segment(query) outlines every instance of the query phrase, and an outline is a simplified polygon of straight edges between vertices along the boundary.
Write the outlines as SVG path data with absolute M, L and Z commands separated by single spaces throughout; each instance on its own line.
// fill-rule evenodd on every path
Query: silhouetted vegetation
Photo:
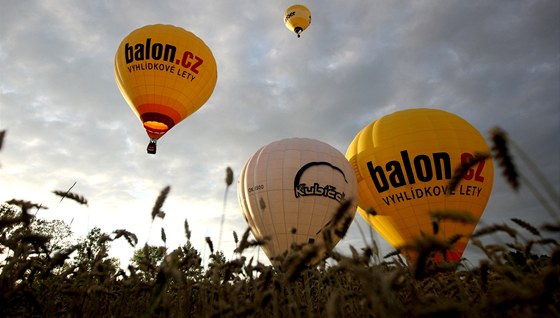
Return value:
M 556 238 L 560 232 L 560 222 L 556 214 L 551 223 L 537 226 L 516 218 L 502 224 L 482 226 L 471 237 L 472 243 L 486 255 L 478 265 L 471 265 L 465 260 L 458 262 L 434 262 L 432 256 L 444 250 L 454 238 L 447 242 L 438 241 L 435 236 L 425 235 L 409 245 L 420 255 L 415 264 L 407 265 L 397 251 L 384 256 L 379 255 L 375 241 L 360 250 L 350 247 L 350 257 L 332 250 L 321 264 L 311 267 L 306 263 L 317 254 L 317 248 L 312 244 L 297 246 L 282 258 L 279 266 L 269 266 L 241 255 L 244 250 L 258 247 L 264 242 L 251 239 L 247 229 L 240 238 L 234 233 L 236 246 L 234 259 L 227 260 L 221 250 L 215 250 L 210 236 L 206 241 L 211 252 L 206 269 L 199 252 L 191 245 L 189 225 L 185 219 L 185 244 L 171 250 L 164 246 L 139 245 L 135 234 L 123 229 L 105 233 L 94 227 L 85 237 L 73 242 L 66 239 L 70 234 L 70 227 L 61 221 L 45 221 L 33 216 L 37 210 L 46 208 L 40 204 L 13 199 L 0 206 L 0 317 L 247 317 L 555 317 L 560 316 L 560 246 Z M 499 141 L 493 148 L 509 184 L 515 189 L 523 186 L 507 148 L 507 139 L 501 131 L 495 130 L 492 138 Z M 109 256 L 110 243 L 116 240 L 126 240 L 135 251 L 127 270 L 121 269 L 116 259 Z M 151 212 L 152 219 L 166 216 L 161 210 L 171 187 L 165 187 L 160 193 Z M 440 213 L 434 216 L 434 234 L 440 219 L 463 221 L 469 216 L 454 212 Z M 87 205 L 85 197 L 66 191 L 54 191 L 56 195 Z M 483 244 L 483 238 L 500 232 L 508 238 L 498 243 Z M 340 214 L 341 235 L 345 234 L 347 222 L 342 204 Z M 232 171 L 227 169 L 225 193 L 232 182 Z M 165 230 L 161 230 L 162 241 L 166 241 Z

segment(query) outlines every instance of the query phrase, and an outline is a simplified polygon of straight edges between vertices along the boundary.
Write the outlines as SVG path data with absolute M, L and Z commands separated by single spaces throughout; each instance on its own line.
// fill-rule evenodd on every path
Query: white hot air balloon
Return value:
M 315 263 L 321 259 L 325 252 L 322 232 L 333 218 L 344 200 L 350 201 L 350 207 L 346 212 L 352 220 L 356 211 L 357 203 L 357 181 L 351 166 L 343 154 L 333 147 L 321 141 L 303 138 L 291 138 L 273 142 L 259 149 L 247 162 L 241 172 L 238 182 L 238 198 L 246 220 L 254 236 L 258 239 L 271 238 L 262 248 L 273 264 L 277 263 L 277 258 L 289 250 L 292 244 L 317 243 L 321 248 L 321 253 L 310 263 Z M 335 235 L 331 235 L 331 248 L 341 239 Z

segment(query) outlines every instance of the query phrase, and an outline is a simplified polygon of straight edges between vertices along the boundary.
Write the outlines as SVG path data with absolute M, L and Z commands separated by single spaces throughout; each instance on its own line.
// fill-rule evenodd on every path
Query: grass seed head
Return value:
M 475 238 L 481 236 L 486 235 L 497 232 L 502 232 L 506 233 L 511 237 L 515 239 L 517 236 L 517 231 L 514 229 L 506 225 L 490 225 L 492 226 L 487 226 L 480 229 L 476 231 L 472 234 L 472 237 Z
M 233 232 L 234 243 L 237 244 L 239 242 L 238 237 L 238 236 L 235 230 Z
M 84 197 L 75 193 L 68 191 L 60 191 L 57 190 L 53 191 L 53 193 L 61 197 L 61 201 L 65 198 L 66 198 L 70 199 L 82 205 L 88 205 L 88 202 L 86 198 Z
M 156 201 L 151 214 L 152 220 L 154 220 L 157 215 L 161 212 L 161 209 L 168 195 L 170 190 L 170 186 L 167 186 L 163 189 L 162 189 Z
M 213 243 L 210 237 L 205 237 L 205 240 L 208 245 L 211 252 L 212 253 L 214 253 L 214 248 Z
M 226 184 L 228 187 L 233 183 L 234 175 L 233 170 L 228 166 L 226 169 L 226 176 L 225 180 Z
M 514 190 L 517 190 L 519 187 L 519 176 L 510 153 L 508 143 L 508 138 L 506 133 L 501 129 L 496 127 L 490 131 L 492 143 L 491 149 L 494 157 L 502 169 L 502 172 L 506 179 Z
M 0 151 L 2 148 L 3 144 L 6 133 L 6 130 L 2 130 L 1 132 L 0 130 Z
M 536 236 L 541 236 L 541 235 L 537 228 L 536 228 L 530 224 L 520 219 L 514 218 L 511 219 L 511 220 L 518 225 L 531 233 Z
M 164 243 L 166 243 L 167 237 L 164 229 L 162 226 L 161 231 L 161 238 Z
M 187 219 L 185 219 L 184 224 L 185 234 L 188 241 L 190 241 L 191 237 L 191 232 L 189 228 L 189 225 Z
M 115 240 L 121 237 L 124 237 L 131 246 L 134 247 L 138 244 L 138 239 L 136 235 L 136 234 L 133 233 L 123 229 L 119 229 L 114 231 L 115 237 L 111 240 Z

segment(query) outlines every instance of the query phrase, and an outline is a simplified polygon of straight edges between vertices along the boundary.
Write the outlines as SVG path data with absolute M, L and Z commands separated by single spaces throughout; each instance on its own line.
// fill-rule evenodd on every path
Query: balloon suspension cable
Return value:
M 147 147 L 147 153 L 150 154 L 155 154 L 156 152 L 156 146 L 157 140 L 155 139 L 150 139 L 150 141 Z

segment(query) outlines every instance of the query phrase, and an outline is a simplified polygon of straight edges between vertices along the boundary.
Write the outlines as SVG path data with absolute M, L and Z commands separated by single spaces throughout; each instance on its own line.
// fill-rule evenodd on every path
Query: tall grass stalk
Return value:
M 229 188 L 233 182 L 234 177 L 233 170 L 228 166 L 226 169 L 226 176 L 225 180 L 226 186 L 224 194 L 223 205 L 222 217 L 221 217 L 219 234 L 218 245 L 218 250 L 220 250 L 222 239 L 223 230 L 223 226 L 225 221 L 226 210 L 227 200 L 227 196 Z

